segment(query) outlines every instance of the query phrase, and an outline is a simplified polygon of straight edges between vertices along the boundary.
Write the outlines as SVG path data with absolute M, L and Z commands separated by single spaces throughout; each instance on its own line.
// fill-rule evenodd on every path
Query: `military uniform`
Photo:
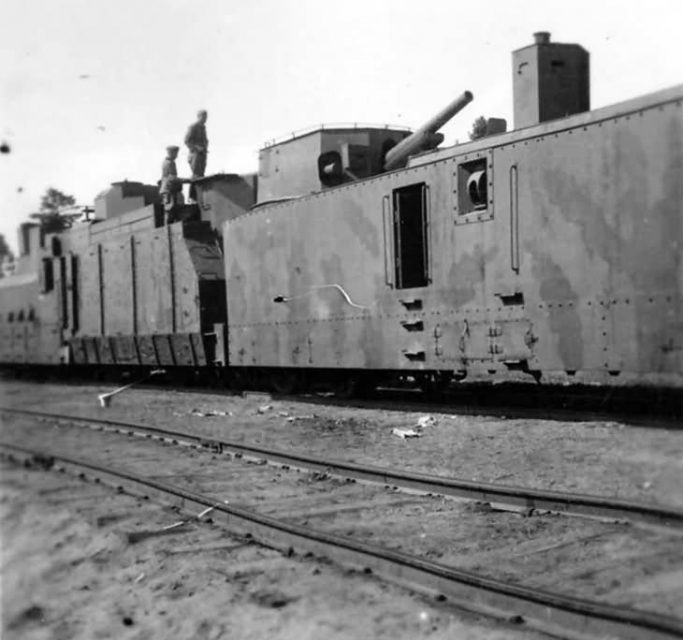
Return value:
M 188 160 L 192 171 L 192 178 L 204 177 L 207 159 L 208 141 L 205 124 L 201 122 L 195 122 L 189 127 L 184 141 L 189 150 Z
M 182 193 L 182 182 L 178 177 L 175 160 L 167 156 L 162 164 L 162 175 L 159 188 L 163 206 L 167 216 L 167 221 L 171 223 L 173 216 L 171 212 L 177 207 L 184 204 L 184 199 Z

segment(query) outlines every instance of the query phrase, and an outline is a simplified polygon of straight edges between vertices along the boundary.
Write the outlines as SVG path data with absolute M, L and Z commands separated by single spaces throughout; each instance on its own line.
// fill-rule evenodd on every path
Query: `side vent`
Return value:
M 408 310 L 421 310 L 423 307 L 422 300 L 416 298 L 414 299 L 399 299 L 399 302 Z
M 504 306 L 520 306 L 524 305 L 524 296 L 522 292 L 514 292 L 516 293 L 507 294 L 497 293 L 496 296 L 500 298 L 501 302 Z

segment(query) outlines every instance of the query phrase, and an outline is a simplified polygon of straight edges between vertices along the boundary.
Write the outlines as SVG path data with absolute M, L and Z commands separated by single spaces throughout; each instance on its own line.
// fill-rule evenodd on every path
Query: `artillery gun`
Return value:
M 410 155 L 434 149 L 444 141 L 444 135 L 437 132 L 459 112 L 473 100 L 473 94 L 466 90 L 458 97 L 409 136 L 388 151 L 385 157 L 384 167 L 387 171 L 403 167 Z

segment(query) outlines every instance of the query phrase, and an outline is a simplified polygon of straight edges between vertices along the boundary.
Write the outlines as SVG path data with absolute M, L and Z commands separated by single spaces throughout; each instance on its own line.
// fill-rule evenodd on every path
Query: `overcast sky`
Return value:
M 75 196 L 80 204 L 89 204 L 110 182 L 125 179 L 156 183 L 166 144 L 179 144 L 199 108 L 207 108 L 210 149 L 207 172 L 248 172 L 257 170 L 257 151 L 265 141 L 311 125 L 327 122 L 390 123 L 416 127 L 467 88 L 476 98 L 445 130 L 447 144 L 463 140 L 477 115 L 512 118 L 511 50 L 531 44 L 534 31 L 551 31 L 553 41 L 579 43 L 591 52 L 592 107 L 600 107 L 683 82 L 682 0 L 580 0 L 557 2 L 550 0 L 348 0 L 114 0 L 3 0 L 0 7 L 4 35 L 0 43 L 0 139 L 11 145 L 11 153 L 0 155 L 0 231 L 16 249 L 16 226 L 38 207 L 41 195 L 50 185 Z M 189 174 L 183 149 L 178 164 L 180 174 Z

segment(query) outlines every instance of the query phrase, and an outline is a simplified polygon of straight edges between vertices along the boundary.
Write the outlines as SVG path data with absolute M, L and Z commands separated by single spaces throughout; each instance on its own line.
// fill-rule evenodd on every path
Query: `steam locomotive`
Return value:
M 428 386 L 474 381 L 528 381 L 544 384 L 681 389 L 683 379 L 683 85 L 590 111 L 589 53 L 579 45 L 555 43 L 545 31 L 534 35 L 534 42 L 512 53 L 515 129 L 508 131 L 504 120 L 489 118 L 485 137 L 444 148 L 438 130 L 473 98 L 467 91 L 415 132 L 389 127 L 319 127 L 268 144 L 260 151 L 258 175 L 217 174 L 195 180 L 196 204 L 180 206 L 173 223 L 166 222 L 156 186 L 118 181 L 95 199 L 95 218 L 54 235 L 29 222 L 20 227 L 21 256 L 15 274 L 0 280 L 0 361 L 4 366 L 57 365 L 67 368 L 168 369 L 209 371 L 236 381 L 269 379 L 278 390 L 316 382 L 340 386 L 407 379 Z

